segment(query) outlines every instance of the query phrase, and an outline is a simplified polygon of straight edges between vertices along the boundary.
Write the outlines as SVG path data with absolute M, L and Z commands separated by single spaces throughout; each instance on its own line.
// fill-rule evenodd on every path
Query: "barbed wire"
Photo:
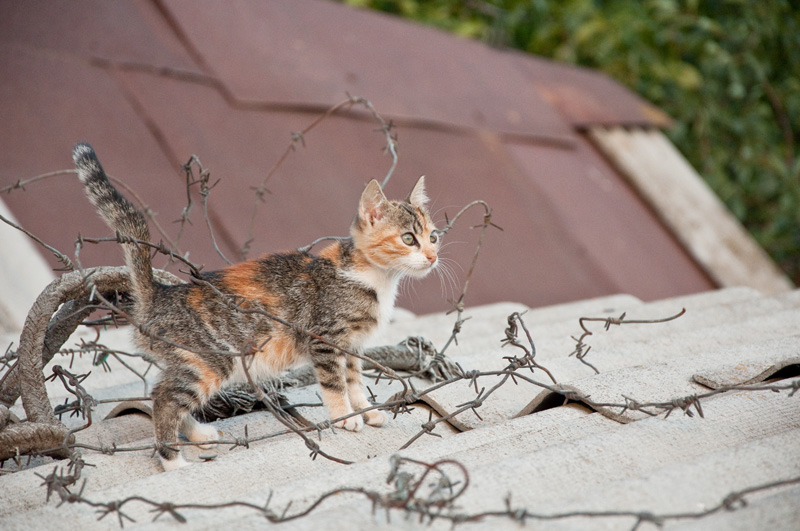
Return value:
M 475 398 L 457 406 L 449 413 L 428 421 L 421 426 L 420 431 L 398 449 L 406 449 L 423 435 L 437 435 L 434 430 L 438 424 L 450 421 L 469 410 L 480 418 L 479 410 L 492 394 L 511 378 L 515 383 L 524 382 L 560 395 L 566 400 L 580 401 L 597 411 L 601 408 L 618 409 L 620 415 L 628 411 L 640 411 L 650 416 L 663 415 L 667 417 L 678 409 L 691 418 L 695 412 L 704 417 L 701 401 L 725 392 L 742 390 L 753 391 L 769 390 L 778 392 L 787 391 L 791 398 L 800 388 L 800 380 L 784 383 L 722 386 L 704 393 L 677 397 L 666 401 L 640 402 L 625 397 L 623 402 L 596 402 L 574 390 L 562 388 L 556 381 L 551 385 L 537 380 L 529 376 L 539 370 L 545 372 L 552 378 L 552 374 L 534 360 L 535 346 L 529 349 L 523 345 L 524 356 L 507 356 L 503 358 L 509 363 L 504 369 L 493 371 L 464 371 L 459 366 L 460 374 L 421 390 L 416 389 L 410 384 L 406 391 L 399 393 L 385 402 L 358 411 L 353 414 L 362 414 L 372 409 L 380 408 L 396 416 L 407 412 L 410 405 L 419 402 L 423 397 L 444 387 L 460 381 L 467 381 L 475 391 Z M 220 439 L 217 443 L 222 446 L 247 447 L 252 443 L 291 433 L 300 434 L 331 428 L 328 421 L 322 424 L 299 427 L 285 424 L 288 429 L 255 437 Z M 44 454 L 58 449 L 67 450 L 79 448 L 107 453 L 155 449 L 157 445 L 141 445 L 133 447 L 108 447 L 75 443 L 56 446 L 42 450 Z M 506 330 L 503 342 L 509 344 L 519 344 L 517 332 L 520 328 L 528 330 L 520 315 L 515 312 L 509 316 L 509 326 Z M 94 399 L 85 392 L 67 407 L 60 407 L 59 413 L 81 411 L 84 416 L 86 411 L 84 401 L 94 404 Z M 261 396 L 268 408 L 277 418 L 287 420 L 282 406 L 275 405 L 278 400 L 276 392 L 272 397 Z M 479 378 L 498 376 L 502 378 L 490 388 L 478 387 Z M 83 381 L 87 375 L 75 376 L 56 365 L 59 375 L 78 382 Z M 308 438 L 301 436 L 314 454 L 338 460 L 319 449 L 318 445 L 308 443 Z M 204 443 L 182 442 L 177 445 L 199 445 Z M 342 417 L 329 421 L 334 422 L 349 417 Z
M 349 110 L 356 106 L 363 106 L 380 125 L 380 130 L 385 137 L 386 142 L 385 151 L 391 155 L 392 161 L 380 187 L 385 187 L 394 172 L 398 161 L 397 148 L 397 138 L 392 133 L 393 123 L 385 120 L 375 109 L 372 103 L 365 98 L 348 94 L 346 99 L 332 106 L 299 132 L 292 133 L 290 142 L 282 154 L 266 174 L 260 183 L 253 188 L 255 195 L 255 200 L 252 210 L 248 235 L 240 251 L 241 259 L 246 259 L 253 241 L 257 217 L 260 205 L 265 202 L 265 197 L 268 192 L 266 186 L 276 172 L 296 149 L 299 144 L 305 147 L 306 136 L 327 118 L 343 110 Z M 303 249 L 308 250 L 316 243 L 326 239 L 347 239 L 327 236 L 319 239 Z
M 317 424 L 304 422 L 279 392 L 280 385 L 259 386 L 249 375 L 248 364 L 257 345 L 250 345 L 238 353 L 222 353 L 240 358 L 254 395 L 285 429 L 250 437 L 246 423 L 243 437 L 232 436 L 215 441 L 218 446 L 249 449 L 254 443 L 285 435 L 298 436 L 309 450 L 311 458 L 321 457 L 343 464 L 350 462 L 328 453 L 308 435 L 331 429 L 334 422 L 378 408 L 396 417 L 410 412 L 412 405 L 444 387 L 465 381 L 474 391 L 475 397 L 434 418 L 432 411 L 418 432 L 396 450 L 408 448 L 425 435 L 442 436 L 435 430 L 441 423 L 450 423 L 462 414 L 473 414 L 481 419 L 480 410 L 503 385 L 523 383 L 562 396 L 565 401 L 579 401 L 594 409 L 619 409 L 620 415 L 632 410 L 666 418 L 678 409 L 686 415 L 704 417 L 701 402 L 718 394 L 738 390 L 769 390 L 794 396 L 800 387 L 800 382 L 723 386 L 710 391 L 659 402 L 641 402 L 623 395 L 620 402 L 600 403 L 561 385 L 550 370 L 537 361 L 533 335 L 523 320 L 523 313 L 510 313 L 500 345 L 514 347 L 519 355 L 504 356 L 506 367 L 491 371 L 467 370 L 452 362 L 445 353 L 455 343 L 465 322 L 465 300 L 487 228 L 494 227 L 491 208 L 483 201 L 473 201 L 462 208 L 439 232 L 444 236 L 467 211 L 478 206 L 484 208 L 475 250 L 458 299 L 449 301 L 456 315 L 450 337 L 427 364 L 405 375 L 375 360 L 340 347 L 292 323 L 271 315 L 258 305 L 219 291 L 200 277 L 202 267 L 194 264 L 178 251 L 178 244 L 193 207 L 190 188 L 198 185 L 208 232 L 218 254 L 227 261 L 215 241 L 207 206 L 208 195 L 219 181 L 210 184 L 210 174 L 194 154 L 183 167 L 186 178 L 187 204 L 180 217 L 178 237 L 170 240 L 159 225 L 158 230 L 169 244 L 140 241 L 118 235 L 114 238 L 77 238 L 73 261 L 15 224 L 2 220 L 35 238 L 74 271 L 63 276 L 51 290 L 60 296 L 39 312 L 39 324 L 44 347 L 32 355 L 28 341 L 15 351 L 9 345 L 2 359 L 0 392 L 15 374 L 21 355 L 40 357 L 39 369 L 56 354 L 73 357 L 92 354 L 94 364 L 111 371 L 110 358 L 145 382 L 152 363 L 141 373 L 123 360 L 128 356 L 143 356 L 106 348 L 97 337 L 74 348 L 62 348 L 63 343 L 91 311 L 101 307 L 111 312 L 100 324 L 130 324 L 154 340 L 168 341 L 152 331 L 148 323 L 137 323 L 126 309 L 126 302 L 116 294 L 126 292 L 128 279 L 121 267 L 113 271 L 102 268 L 84 269 L 80 264 L 80 249 L 87 243 L 135 243 L 149 246 L 155 252 L 189 267 L 190 282 L 206 283 L 234 311 L 259 314 L 301 334 L 310 336 L 376 367 L 374 379 L 400 382 L 404 389 L 386 400 L 349 415 Z M 705 517 L 720 510 L 736 508 L 746 496 L 759 491 L 800 482 L 800 478 L 779 481 L 733 492 L 708 511 L 656 515 L 634 511 L 578 511 L 545 515 L 514 507 L 509 496 L 504 509 L 472 514 L 459 511 L 455 503 L 469 487 L 468 469 L 457 461 L 445 459 L 430 464 L 398 456 L 390 457 L 392 490 L 386 493 L 359 487 L 329 490 L 303 510 L 291 513 L 289 505 L 278 512 L 270 508 L 269 499 L 264 506 L 238 501 L 216 504 L 176 504 L 135 496 L 111 502 L 95 502 L 83 496 L 86 482 L 75 492 L 83 468 L 87 465 L 79 451 L 106 453 L 155 451 L 160 443 L 134 445 L 93 445 L 75 441 L 74 435 L 92 425 L 92 411 L 101 403 L 149 399 L 145 397 L 97 400 L 82 386 L 90 374 L 77 375 L 57 364 L 48 379 L 58 379 L 72 397 L 54 409 L 47 403 L 51 416 L 76 415 L 86 422 L 70 430 L 30 416 L 24 424 L 47 432 L 48 436 L 27 447 L 16 446 L 11 456 L 7 449 L 25 433 L 8 428 L 10 403 L 0 403 L 0 459 L 12 459 L 21 470 L 23 457 L 39 455 L 68 456 L 67 466 L 57 467 L 47 476 L 40 475 L 49 497 L 56 494 L 62 503 L 82 503 L 97 508 L 99 519 L 115 514 L 121 526 L 134 519 L 122 510 L 134 502 L 151 506 L 155 520 L 165 514 L 181 522 L 186 520 L 179 510 L 249 507 L 274 523 L 296 519 L 313 512 L 330 497 L 349 492 L 361 495 L 372 503 L 373 510 L 399 511 L 418 516 L 423 523 L 445 518 L 454 525 L 496 517 L 518 521 L 594 517 L 600 518 L 627 516 L 635 519 L 634 530 L 643 522 L 662 523 L 669 520 Z M 391 134 L 392 124 L 379 116 L 368 100 L 349 95 L 293 137 L 286 151 L 255 190 L 254 221 L 269 179 L 307 133 L 327 117 L 340 110 L 362 104 L 380 124 L 393 160 L 383 183 L 389 180 L 397 164 L 396 138 Z M 613 325 L 666 322 L 684 315 L 684 310 L 674 316 L 652 320 L 632 320 L 625 317 L 580 317 L 579 322 L 582 332 L 571 355 L 598 372 L 585 358 L 591 348 L 583 340 L 592 334 L 585 323 L 603 321 L 606 331 Z M 0 190 L 6 193 L 56 175 L 74 173 L 66 170 L 23 180 Z M 435 374 L 434 384 L 418 389 L 410 378 Z M 151 222 L 155 219 L 151 209 L 126 185 L 126 190 L 134 196 Z M 160 282 L 181 282 L 177 278 L 158 271 Z M 458 478 L 451 478 L 445 471 L 446 466 L 458 470 Z M 174 446 L 199 446 L 207 443 L 182 441 Z M 402 467 L 421 466 L 422 472 L 414 475 Z M 479 386 L 484 378 L 493 378 L 493 386 Z M 245 256 L 253 238 L 248 238 L 241 252 Z M 543 372 L 550 384 L 535 378 Z
M 222 293 L 198 275 L 200 268 L 182 257 L 175 255 L 175 251 L 160 244 L 156 245 L 150 242 L 141 242 L 154 248 L 156 252 L 165 252 L 171 260 L 175 257 L 190 266 L 193 282 L 204 283 L 212 288 L 231 308 L 241 312 L 256 313 L 290 328 L 296 332 L 313 338 L 326 344 L 341 352 L 362 359 L 360 354 L 344 349 L 298 326 L 266 312 L 263 308 L 245 309 L 240 303 L 244 302 Z M 164 341 L 175 346 L 189 350 L 194 350 L 186 345 L 178 345 L 161 337 L 149 330 L 149 323 L 136 323 L 126 311 L 110 301 L 94 281 L 92 275 L 95 271 L 85 272 L 80 264 L 80 252 L 85 243 L 99 243 L 100 239 L 83 238 L 80 234 L 75 245 L 74 259 L 78 269 L 83 275 L 82 279 L 90 293 L 89 300 L 99 300 L 102 305 L 111 311 L 115 319 L 118 315 L 134 326 L 143 334 L 154 340 Z M 210 191 L 219 181 L 209 186 L 210 173 L 201 164 L 198 157 L 193 155 L 183 168 L 186 177 L 187 205 L 182 212 L 179 236 L 188 220 L 192 205 L 190 189 L 193 185 L 199 184 L 203 207 L 203 216 L 206 222 L 210 237 L 218 254 L 230 264 L 216 243 L 207 208 L 207 201 Z M 336 105 L 314 121 L 299 134 L 294 135 L 295 140 L 303 141 L 302 135 L 308 132 L 325 118 L 345 106 L 364 105 L 380 123 L 387 140 L 387 150 L 392 156 L 392 164 L 384 180 L 385 184 L 391 176 L 397 163 L 396 140 L 390 133 L 391 123 L 383 120 L 368 100 L 348 95 L 348 99 Z M 29 392 L 31 402 L 47 424 L 52 424 L 55 420 L 52 409 L 47 403 L 45 390 L 40 375 L 35 377 Z M 405 387 L 405 381 L 399 378 L 392 369 L 381 365 L 372 360 L 373 365 L 377 365 L 384 376 L 398 380 Z M 261 186 L 265 186 L 267 180 L 282 163 L 289 151 L 294 148 L 291 143 L 287 151 L 270 171 Z M 42 363 L 38 362 L 28 370 L 28 378 L 40 371 Z M 230 355 L 246 357 L 250 350 L 247 346 L 241 353 L 219 353 Z M 152 210 L 140 201 L 146 215 L 152 219 Z M 121 243 L 134 240 L 117 234 L 116 240 Z M 22 188 L 25 183 L 19 181 L 7 190 Z M 193 167 L 198 167 L 200 174 L 199 178 L 194 178 Z M 45 177 L 39 176 L 26 181 L 29 183 L 40 180 Z M 16 224 L 10 224 L 36 238 Z M 16 364 L 9 368 L 8 375 L 16 368 Z M 74 266 L 70 261 L 69 266 L 74 270 Z M 59 300 L 56 305 L 66 302 Z M 257 198 L 259 189 L 255 191 Z
M 626 324 L 651 324 L 662 323 L 674 320 L 685 314 L 686 309 L 684 308 L 676 314 L 662 319 L 636 320 L 626 319 L 627 312 L 623 312 L 619 317 L 583 317 L 579 318 L 579 325 L 584 332 L 577 338 L 571 337 L 576 343 L 575 349 L 568 356 L 574 355 L 579 361 L 593 369 L 596 374 L 601 373 L 596 367 L 585 359 L 592 347 L 587 345 L 584 341 L 587 337 L 593 335 L 593 332 L 588 329 L 586 325 L 587 322 L 604 322 L 604 331 L 608 331 L 612 325 L 619 326 Z
M 396 455 L 389 456 L 390 468 L 386 481 L 392 488 L 383 492 L 363 487 L 342 487 L 330 490 L 320 495 L 303 509 L 291 513 L 292 501 L 276 511 L 272 506 L 272 493 L 263 504 L 236 500 L 219 503 L 184 503 L 162 502 L 138 495 L 105 502 L 94 501 L 84 496 L 86 479 L 75 493 L 70 488 L 77 483 L 86 464 L 79 455 L 73 453 L 66 467 L 57 467 L 46 476 L 37 473 L 47 490 L 47 501 L 55 494 L 60 500 L 58 507 L 66 503 L 88 505 L 96 510 L 98 521 L 110 515 L 116 515 L 120 527 L 124 527 L 125 521 L 136 522 L 134 518 L 123 511 L 127 506 L 137 503 L 149 506 L 154 522 L 166 514 L 182 524 L 188 521 L 181 511 L 194 510 L 218 510 L 236 508 L 249 509 L 272 523 L 282 523 L 302 518 L 319 509 L 327 499 L 345 494 L 357 494 L 370 502 L 373 517 L 379 508 L 385 511 L 386 522 L 391 522 L 391 511 L 402 512 L 406 517 L 417 516 L 420 524 L 430 524 L 438 520 L 447 521 L 453 526 L 492 519 L 506 519 L 522 524 L 535 520 L 548 521 L 583 518 L 604 519 L 627 517 L 633 519 L 632 531 L 636 530 L 644 523 L 652 523 L 660 527 L 671 521 L 702 519 L 722 511 L 735 511 L 747 507 L 747 496 L 769 490 L 800 484 L 800 476 L 769 482 L 732 491 L 709 508 L 692 512 L 656 513 L 648 511 L 626 510 L 578 510 L 548 513 L 537 512 L 513 505 L 511 492 L 505 496 L 502 508 L 473 513 L 465 512 L 456 503 L 471 485 L 468 469 L 456 460 L 443 459 L 430 463 Z M 402 468 L 409 465 L 422 469 L 421 473 L 413 473 Z M 448 468 L 458 471 L 457 478 L 446 472 Z

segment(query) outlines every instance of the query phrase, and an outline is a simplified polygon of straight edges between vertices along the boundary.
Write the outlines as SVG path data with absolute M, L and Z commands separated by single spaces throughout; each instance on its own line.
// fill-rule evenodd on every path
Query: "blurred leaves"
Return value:
M 350 4 L 379 9 L 487 42 L 491 45 L 516 48 L 561 61 L 602 70 L 669 113 L 677 122 L 668 135 L 745 226 L 793 279 L 800 285 L 800 158 L 796 144 L 800 134 L 800 8 L 794 0 L 645 0 L 634 2 L 623 0 L 459 0 L 344 0 Z

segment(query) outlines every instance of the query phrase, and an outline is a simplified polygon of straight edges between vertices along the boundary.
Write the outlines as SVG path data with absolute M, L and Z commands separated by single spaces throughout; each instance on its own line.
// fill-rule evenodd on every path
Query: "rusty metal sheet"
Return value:
M 281 0 L 268 2 L 233 1 L 222 4 L 214 2 L 191 3 L 168 1 L 163 3 L 191 45 L 226 86 L 239 100 L 282 103 L 294 105 L 327 104 L 342 98 L 346 91 L 369 99 L 382 111 L 393 116 L 466 127 L 476 127 L 553 139 L 569 139 L 573 133 L 556 111 L 533 90 L 529 90 L 530 82 L 512 56 L 474 41 L 455 38 L 447 33 L 375 12 L 350 8 L 331 2 Z
M 597 264 L 607 282 L 617 290 L 648 300 L 666 297 L 680 293 L 691 293 L 711 289 L 715 286 L 672 235 L 626 183 L 588 143 L 581 142 L 574 152 L 566 152 L 535 145 L 507 144 L 512 156 L 554 211 L 554 215 L 568 233 L 565 241 L 579 248 L 583 262 Z
M 494 219 L 504 231 L 491 230 L 486 236 L 467 300 L 471 304 L 513 299 L 535 306 L 625 291 L 645 299 L 706 289 L 700 272 L 649 213 L 588 148 L 564 149 L 542 146 L 505 144 L 496 136 L 456 135 L 445 131 L 400 128 L 400 166 L 386 190 L 389 196 L 403 197 L 418 175 L 426 173 L 435 214 L 440 222 L 474 199 L 483 199 L 494 209 Z M 152 144 L 115 139 L 127 128 L 122 125 L 109 133 L 101 123 L 86 124 L 76 138 L 98 139 L 97 150 L 108 172 L 127 179 L 159 215 L 173 238 L 178 228 L 170 223 L 186 204 L 184 185 L 176 168 L 194 152 L 218 183 L 209 196 L 209 206 L 220 249 L 233 261 L 238 260 L 238 251 L 248 239 L 255 197 L 253 191 L 289 143 L 290 135 L 315 117 L 304 113 L 267 113 L 231 109 L 215 89 L 142 74 L 124 74 L 121 84 L 140 101 L 145 115 L 127 117 L 131 124 L 144 120 L 155 126 L 168 146 L 169 160 Z M 306 146 L 293 153 L 268 184 L 269 191 L 256 219 L 251 255 L 293 248 L 325 235 L 346 235 L 363 183 L 386 173 L 391 159 L 382 154 L 383 138 L 368 121 L 332 117 L 306 138 Z M 70 249 L 76 234 L 108 235 L 74 181 L 63 180 L 59 187 L 41 186 L 50 195 L 12 194 L 8 202 L 26 226 Z M 437 277 L 407 286 L 400 303 L 418 312 L 446 310 L 450 299 L 457 298 L 475 247 L 478 232 L 469 228 L 483 219 L 480 208 L 468 214 L 448 236 L 443 254 L 458 279 L 456 286 L 442 285 Z M 194 261 L 214 269 L 225 265 L 212 247 L 197 204 L 190 233 L 184 236 L 180 248 Z M 68 166 L 70 143 L 60 140 L 47 149 L 55 162 L 8 175 L 33 174 Z M 84 254 L 86 266 L 119 262 L 119 250 L 107 243 L 94 260 Z M 66 196 L 74 207 L 50 219 L 34 214 L 59 203 Z M 614 194 L 602 193 L 603 186 L 612 186 Z M 17 168 L 25 162 L 20 149 Z
M 53 170 L 71 168 L 70 151 L 75 141 L 93 142 L 108 172 L 127 181 L 155 213 L 170 239 L 175 239 L 180 227 L 173 223 L 186 205 L 185 183 L 179 167 L 196 153 L 216 184 L 209 197 L 210 218 L 220 251 L 235 262 L 254 228 L 250 256 L 302 246 L 323 235 L 346 235 L 360 193 L 368 179 L 384 177 L 392 159 L 382 152 L 385 140 L 372 119 L 362 114 L 329 117 L 305 138 L 267 185 L 268 192 L 253 225 L 254 191 L 289 144 L 292 132 L 301 130 L 318 116 L 317 101 L 333 104 L 342 97 L 323 92 L 332 85 L 307 69 L 293 81 L 296 92 L 273 85 L 258 85 L 265 102 L 287 98 L 310 98 L 304 108 L 244 105 L 216 86 L 153 71 L 110 68 L 12 44 L 16 53 L 3 53 L 0 64 L 4 80 L 0 105 L 6 124 L 0 137 L 7 148 L 0 156 L 2 184 Z M 566 122 L 549 120 L 556 112 L 546 105 L 543 119 L 524 122 L 556 133 L 547 142 L 489 132 L 484 122 L 471 130 L 429 126 L 431 121 L 450 119 L 433 111 L 426 122 L 402 122 L 398 128 L 399 166 L 387 189 L 388 196 L 403 197 L 419 175 L 426 174 L 436 217 L 440 223 L 472 200 L 483 199 L 494 209 L 494 221 L 504 229 L 487 233 L 467 297 L 468 305 L 513 299 L 533 307 L 626 291 L 647 300 L 708 289 L 713 286 L 615 173 L 581 135 L 562 136 Z M 107 236 L 110 232 L 97 218 L 76 181 L 67 175 L 4 197 L 23 225 L 70 255 L 77 235 Z M 455 283 L 433 277 L 404 287 L 399 303 L 418 312 L 444 311 L 458 295 L 472 259 L 478 232 L 469 228 L 483 219 L 476 207 L 449 234 L 442 254 L 454 272 Z M 356 12 L 334 4 L 299 3 L 345 19 L 367 17 L 383 31 L 433 39 L 446 51 L 469 55 L 473 64 L 485 64 L 488 72 L 514 56 L 376 15 Z M 193 224 L 186 227 L 178 248 L 208 270 L 226 265 L 211 243 L 195 186 Z M 375 89 L 378 96 L 391 95 L 423 117 L 433 108 L 451 112 L 423 75 L 407 85 Z M 249 48 L 264 44 L 238 16 L 256 17 L 266 5 L 289 18 L 289 4 L 280 3 L 236 5 L 229 16 L 244 28 L 233 44 L 243 53 L 226 52 L 228 57 L 250 58 Z M 464 79 L 483 79 L 479 87 L 465 88 L 469 100 L 477 89 L 496 96 L 486 101 L 507 99 L 507 85 L 476 74 L 474 66 L 453 63 L 455 84 L 464 85 Z M 85 249 L 80 256 L 85 266 L 121 263 L 120 251 L 114 243 Z M 388 99 L 375 107 L 388 120 L 406 112 Z M 307 43 L 313 56 L 327 53 L 321 30 Z M 227 67 L 251 77 L 250 64 L 235 62 Z M 521 100 L 530 113 L 539 113 L 541 101 Z M 153 48 L 171 48 L 166 37 L 150 41 Z M 91 54 L 80 41 L 71 45 L 75 54 Z M 258 24 L 284 25 L 281 18 L 267 17 Z M 164 25 L 145 17 L 130 24 Z M 284 75 L 269 83 L 290 83 L 292 76 Z M 336 63 L 328 68 L 346 72 L 348 65 Z M 203 18 L 218 10 L 210 6 L 208 13 L 184 15 Z M 113 32 L 116 18 L 105 23 Z M 416 63 L 436 64 L 416 57 Z M 353 25 L 343 35 L 358 31 Z
M 131 186 L 157 215 L 158 221 L 174 235 L 176 229 L 172 221 L 178 217 L 186 201 L 180 168 L 169 161 L 144 121 L 130 105 L 108 73 L 83 63 L 26 50 L 18 50 L 13 53 L 0 53 L 0 70 L 3 81 L 0 85 L 0 113 L 5 125 L 0 130 L 0 141 L 4 147 L 0 152 L 0 187 L 56 170 L 72 170 L 71 149 L 77 141 L 86 141 L 93 144 L 108 172 Z M 113 236 L 88 202 L 80 184 L 72 172 L 34 183 L 6 194 L 2 198 L 23 226 L 68 256 L 73 256 L 77 236 L 105 237 Z M 84 266 L 122 264 L 122 252 L 114 242 L 87 246 L 79 254 Z M 209 255 L 213 252 L 206 239 L 199 236 L 205 229 L 203 224 L 187 227 L 187 237 L 196 240 L 192 245 L 201 254 Z M 60 266 L 49 252 L 42 251 L 54 269 Z M 153 227 L 153 239 L 158 242 L 159 236 Z
M 477 136 L 413 128 L 399 128 L 400 164 L 386 190 L 389 197 L 404 197 L 418 176 L 425 173 L 434 212 L 441 225 L 446 214 L 452 217 L 463 206 L 476 199 L 483 199 L 494 209 L 495 219 L 505 230 L 487 233 L 468 297 L 472 303 L 515 299 L 534 305 L 611 293 L 628 286 L 610 282 L 602 257 L 589 258 L 570 232 L 581 228 L 567 228 L 536 183 L 517 169 L 502 145 Z M 177 81 L 133 74 L 126 77 L 130 86 L 176 153 L 196 152 L 215 179 L 222 179 L 208 201 L 219 222 L 219 233 L 228 235 L 230 249 L 238 249 L 247 241 L 255 197 L 253 190 L 286 147 L 292 132 L 303 128 L 315 115 L 254 112 L 230 109 L 217 92 L 207 87 L 188 87 Z M 383 138 L 370 122 L 333 117 L 306 137 L 306 147 L 293 152 L 271 181 L 257 220 L 252 247 L 254 253 L 297 247 L 324 235 L 346 235 L 363 184 L 372 178 L 383 178 L 391 160 L 381 152 Z M 482 220 L 483 210 L 477 207 L 447 236 L 443 256 L 451 261 L 460 286 L 470 265 L 478 232 L 469 228 Z M 460 293 L 451 286 L 442 287 L 438 278 L 410 284 L 401 302 L 417 312 L 442 311 Z M 568 159 L 579 154 L 572 149 L 560 154 Z M 555 156 L 552 149 L 542 149 L 544 159 Z M 224 264 L 212 256 L 206 258 L 216 267 Z
M 664 112 L 608 76 L 601 72 L 559 63 L 540 57 L 520 53 L 515 55 L 518 67 L 527 77 L 541 97 L 561 113 L 562 117 L 575 127 L 581 128 L 593 125 L 629 125 L 667 128 L 672 125 L 672 119 Z
M 143 0 L 123 2 L 107 2 L 103 0 L 86 0 L 43 2 L 18 2 L 11 0 L 0 0 L 0 43 L 11 43 L 33 49 L 46 49 L 78 59 L 97 58 L 174 68 L 187 72 L 202 73 L 159 13 L 156 3 Z

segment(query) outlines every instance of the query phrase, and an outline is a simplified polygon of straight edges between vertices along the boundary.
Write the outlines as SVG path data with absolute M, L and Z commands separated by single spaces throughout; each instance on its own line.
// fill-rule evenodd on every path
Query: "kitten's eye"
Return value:
M 409 232 L 410 233 L 404 233 L 401 237 L 402 241 L 407 245 L 411 246 L 417 243 L 415 238 L 413 234 Z
M 438 239 L 438 235 L 435 233 L 431 233 L 430 238 L 431 243 L 437 243 Z

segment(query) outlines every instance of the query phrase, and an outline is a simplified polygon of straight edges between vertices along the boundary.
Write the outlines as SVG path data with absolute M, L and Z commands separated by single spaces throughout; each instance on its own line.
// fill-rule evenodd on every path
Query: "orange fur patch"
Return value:
M 341 246 L 339 242 L 335 242 L 322 250 L 319 254 L 319 257 L 330 260 L 337 268 L 340 264 L 340 252 Z
M 258 262 L 251 262 L 238 263 L 224 270 L 223 271 L 223 283 L 224 291 L 237 295 L 247 300 L 260 302 L 267 311 L 281 304 L 279 296 L 268 292 L 265 286 L 260 283 L 257 279 L 259 268 Z M 246 301 L 243 306 L 247 307 Z
M 198 387 L 206 397 L 210 396 L 218 391 L 221 386 L 221 377 L 205 363 L 197 354 L 187 351 L 183 351 L 181 356 L 185 363 L 196 369 L 199 378 Z
M 299 362 L 299 361 L 293 339 L 285 335 L 278 333 L 269 340 L 260 350 L 255 353 L 256 361 L 260 364 L 270 367 L 276 373 L 283 371 Z
M 365 256 L 363 252 L 357 249 L 353 252 L 352 257 L 353 266 L 357 270 L 363 270 L 371 267 L 369 262 Z
M 397 248 L 397 238 L 398 238 L 397 234 L 392 233 L 383 237 L 379 240 L 375 242 L 375 246 L 380 248 L 393 249 Z
M 194 285 L 191 289 L 189 293 L 186 298 L 187 303 L 196 311 L 201 314 L 203 313 L 205 294 L 204 296 L 203 289 L 198 285 Z
M 382 266 L 386 266 L 396 258 L 407 255 L 409 252 L 407 246 L 398 244 L 398 238 L 396 233 L 391 233 L 381 237 L 380 236 L 367 246 L 367 251 L 371 260 L 377 264 Z

